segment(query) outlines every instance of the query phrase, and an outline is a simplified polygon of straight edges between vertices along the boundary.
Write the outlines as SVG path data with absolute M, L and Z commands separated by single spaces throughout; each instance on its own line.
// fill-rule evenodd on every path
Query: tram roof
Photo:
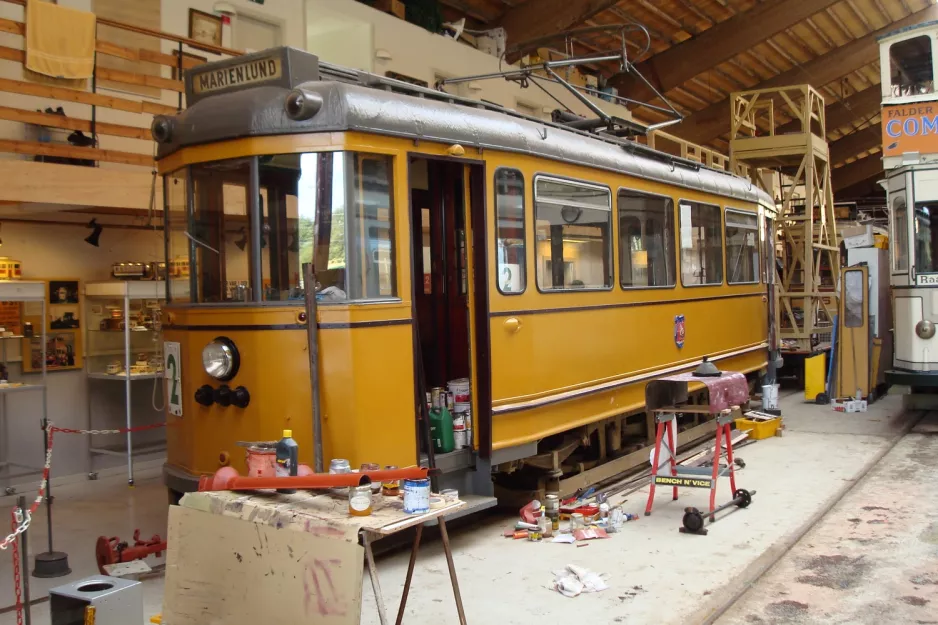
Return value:
M 314 55 L 291 48 L 279 48 L 197 67 L 186 79 L 188 108 L 175 116 L 170 140 L 158 143 L 158 158 L 163 158 L 184 147 L 237 138 L 289 134 L 355 131 L 528 155 L 605 170 L 739 200 L 774 207 L 774 199 L 746 179 L 650 148 L 634 141 L 572 129 L 561 124 L 536 119 L 493 105 L 371 74 L 319 62 Z M 273 56 L 282 59 L 282 73 L 266 84 L 218 89 L 220 93 L 209 95 L 192 90 L 196 79 L 207 72 L 224 70 Z M 320 97 L 324 105 L 308 120 L 296 121 L 287 116 L 283 103 L 293 87 Z

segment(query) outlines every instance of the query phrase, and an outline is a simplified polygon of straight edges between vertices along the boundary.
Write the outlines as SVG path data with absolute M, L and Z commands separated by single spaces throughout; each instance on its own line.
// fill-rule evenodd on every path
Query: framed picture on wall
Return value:
M 79 304 L 79 288 L 78 281 L 64 280 L 49 280 L 49 303 L 53 305 L 60 304 Z
M 189 24 L 188 35 L 190 39 L 198 42 L 220 47 L 222 44 L 222 26 L 223 22 L 220 16 L 190 8 L 189 11 Z
M 81 369 L 83 365 L 82 350 L 82 336 L 80 320 L 82 290 L 80 280 L 73 278 L 56 278 L 52 279 L 39 279 L 46 284 L 47 301 L 44 318 L 42 302 L 27 302 L 22 309 L 23 336 L 21 346 L 23 373 L 34 373 L 42 370 L 42 334 L 45 329 L 46 343 L 46 367 L 49 372 Z
M 77 368 L 78 364 L 76 337 L 76 331 L 57 331 L 47 335 L 46 356 L 46 365 L 48 371 Z M 42 348 L 41 337 L 35 336 L 29 340 L 29 365 L 28 370 L 33 371 L 41 370 L 42 364 Z

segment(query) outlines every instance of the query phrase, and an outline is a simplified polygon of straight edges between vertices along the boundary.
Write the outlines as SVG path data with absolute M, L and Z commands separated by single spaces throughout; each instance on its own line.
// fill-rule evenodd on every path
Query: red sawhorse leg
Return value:
M 717 484 L 720 466 L 720 459 L 722 454 L 721 443 L 721 439 L 724 429 L 723 425 L 719 425 L 716 429 L 716 438 L 713 458 L 712 479 L 710 494 L 709 508 L 711 516 L 711 521 L 713 521 L 713 512 L 715 508 L 715 501 Z
M 655 494 L 655 478 L 657 474 L 660 455 L 660 450 L 662 438 L 666 423 L 658 422 L 656 426 L 656 438 L 651 471 L 651 481 L 648 499 L 646 506 L 645 515 L 647 516 L 651 514 L 653 502 Z
M 727 423 L 725 426 L 725 433 L 727 452 L 727 458 L 730 482 L 731 493 L 732 497 L 736 498 L 735 469 L 731 438 L 731 426 Z
M 672 478 L 677 476 L 676 461 L 676 438 L 674 428 L 674 420 L 670 419 L 666 424 L 667 443 L 670 454 L 670 465 Z M 678 500 L 678 488 L 675 484 L 673 488 L 673 500 Z

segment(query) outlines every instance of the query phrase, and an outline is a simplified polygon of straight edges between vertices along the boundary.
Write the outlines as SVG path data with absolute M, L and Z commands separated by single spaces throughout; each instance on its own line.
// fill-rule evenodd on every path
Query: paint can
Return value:
M 443 399 L 442 395 L 444 391 L 441 387 L 433 387 L 430 391 L 431 400 L 430 402 L 431 408 L 441 408 L 444 406 Z
M 470 382 L 468 378 L 461 378 L 448 382 L 448 389 L 454 396 L 454 410 L 457 412 L 464 412 L 468 410 L 470 406 Z
M 405 479 L 403 482 L 403 508 L 405 513 L 410 514 L 422 514 L 429 511 L 430 497 L 430 483 L 428 479 Z
M 778 410 L 778 398 L 779 384 L 771 384 L 769 385 L 762 385 L 762 391 L 763 399 L 762 406 L 764 410 Z
M 468 440 L 465 422 L 465 416 L 460 413 L 455 413 L 453 420 L 453 431 L 456 449 L 460 449 L 468 446 Z
M 444 392 L 446 406 L 451 412 L 455 412 L 455 405 L 454 394 L 450 392 Z

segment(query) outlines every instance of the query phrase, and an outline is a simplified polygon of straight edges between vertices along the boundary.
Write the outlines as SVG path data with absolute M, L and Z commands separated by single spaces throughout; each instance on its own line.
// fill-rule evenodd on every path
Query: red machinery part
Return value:
M 134 531 L 134 546 L 130 546 L 116 537 L 101 536 L 97 539 L 96 548 L 96 559 L 100 573 L 108 575 L 104 565 L 109 565 L 136 560 L 144 559 L 150 555 L 161 557 L 163 552 L 167 550 L 167 542 L 161 539 L 160 535 L 154 535 L 148 540 L 144 541 L 140 539 L 140 529 Z
M 314 490 L 363 485 L 374 482 L 393 481 L 408 479 L 426 479 L 430 473 L 427 467 L 417 467 L 389 470 L 365 471 L 357 473 L 335 474 L 324 473 L 320 474 L 298 470 L 299 475 L 282 477 L 250 477 L 242 476 L 232 467 L 222 467 L 212 476 L 201 476 L 199 483 L 199 491 L 279 489 Z

